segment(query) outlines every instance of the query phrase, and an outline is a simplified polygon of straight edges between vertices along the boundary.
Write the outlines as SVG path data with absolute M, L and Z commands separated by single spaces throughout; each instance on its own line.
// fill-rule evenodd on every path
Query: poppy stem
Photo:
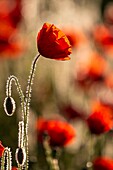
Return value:
M 94 146 L 95 140 L 95 136 L 94 136 L 91 134 L 90 133 L 89 140 L 89 146 L 88 144 L 89 148 L 88 146 L 89 155 L 88 160 L 86 164 L 86 167 L 90 170 L 92 170 L 92 161 L 94 153 Z
M 6 96 L 9 97 L 11 96 L 11 93 L 12 81 L 14 81 L 16 86 L 17 86 L 17 91 L 18 91 L 21 102 L 22 112 L 23 113 L 22 117 L 24 118 L 25 110 L 24 111 L 25 107 L 24 95 L 19 82 L 17 77 L 13 75 L 12 75 L 8 78 L 6 88 Z
M 49 168 L 51 170 L 60 170 L 58 163 L 58 160 L 57 159 L 52 157 L 52 150 L 49 144 L 49 136 L 45 136 L 43 140 L 43 146 L 45 150 L 46 158 L 47 164 L 48 162 Z
M 27 108 L 26 112 L 26 114 L 29 109 L 29 105 L 31 97 L 32 86 L 35 72 L 36 68 L 36 64 L 38 59 L 40 55 L 39 53 L 34 59 L 34 61 L 32 63 L 30 73 L 28 80 L 28 83 L 26 91 L 26 107 L 27 105 L 26 110 Z
M 6 166 L 6 170 L 12 170 L 12 164 L 11 160 L 12 158 L 10 148 L 6 147 L 4 150 L 1 161 L 1 170 L 5 170 L 5 166 Z M 5 163 L 6 163 L 6 164 L 5 165 Z
M 22 102 L 24 98 L 24 95 L 21 89 L 21 86 L 20 85 L 17 77 L 13 75 L 12 75 L 8 78 L 6 88 L 6 96 L 9 96 L 7 97 L 11 96 L 11 93 L 12 81 L 14 81 L 17 87 L 17 91 L 19 92 L 19 95 L 21 99 Z
M 28 83 L 26 91 L 26 95 L 24 98 L 23 90 L 22 92 L 21 87 L 18 81 L 17 77 L 16 77 L 13 75 L 10 76 L 7 81 L 6 91 L 6 95 L 7 97 L 11 97 L 11 93 L 12 81 L 14 81 L 16 86 L 17 86 L 17 91 L 19 92 L 19 96 L 21 100 L 22 114 L 22 121 L 23 123 L 22 128 L 22 132 L 21 136 L 18 137 L 22 137 L 22 141 L 21 142 L 19 138 L 19 144 L 21 144 L 23 149 L 24 146 L 25 148 L 26 160 L 24 165 L 23 166 L 20 166 L 18 165 L 19 170 L 21 170 L 23 167 L 24 166 L 25 170 L 28 170 L 28 161 L 29 163 L 28 156 L 28 125 L 29 109 L 31 97 L 32 86 L 35 72 L 36 68 L 36 64 L 38 59 L 40 55 L 39 53 L 34 59 L 31 66 L 30 74 L 28 79 Z M 1 168 L 3 168 L 0 170 L 4 170 L 4 165 L 3 167 L 5 159 L 5 158 L 3 159 L 2 157 L 2 164 Z M 10 167 L 10 162 L 9 165 Z M 10 170 L 9 168 L 8 170 Z
M 40 55 L 39 53 L 34 59 L 31 66 L 30 74 L 28 79 L 28 83 L 26 91 L 25 104 L 25 108 L 24 123 L 24 139 L 25 143 L 26 157 L 25 170 L 29 169 L 28 168 L 28 161 L 29 163 L 28 156 L 28 123 L 29 113 L 29 109 L 31 98 L 31 94 L 33 81 L 35 73 L 37 61 Z

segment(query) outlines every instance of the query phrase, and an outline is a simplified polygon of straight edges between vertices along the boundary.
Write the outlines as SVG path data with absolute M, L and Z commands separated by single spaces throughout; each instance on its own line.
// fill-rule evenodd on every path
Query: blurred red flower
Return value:
M 92 52 L 91 56 L 88 63 L 88 75 L 93 78 L 96 79 L 98 79 L 99 76 L 100 78 L 103 74 L 106 68 L 106 62 L 102 56 L 97 52 Z
M 21 0 L 8 1 L 6 0 L 1 0 L 0 3 L 0 10 L 1 8 L 0 13 L 0 20 L 5 20 L 3 21 L 9 20 L 11 24 L 13 27 L 17 27 L 17 24 L 20 23 L 21 19 L 22 21 L 22 16 L 21 12 L 22 8 Z
M 91 133 L 96 134 L 98 135 L 109 131 L 113 126 L 113 112 L 111 108 L 110 107 L 99 102 L 98 102 L 96 103 L 95 103 L 92 109 L 92 112 L 87 119 L 87 123 L 89 128 L 91 132 Z
M 61 102 L 60 103 L 58 107 L 59 107 L 60 114 L 64 116 L 65 118 L 69 120 L 78 119 L 84 120 L 86 117 L 85 113 L 78 108 L 77 107 L 73 107 L 72 104 L 69 103 L 65 104 Z
M 9 14 L 10 17 L 13 25 L 14 27 L 18 27 L 16 26 L 21 22 L 22 18 L 22 7 L 21 0 L 15 0 L 15 2 L 13 3 L 13 7 Z M 10 6 L 12 6 L 11 4 L 10 2 Z
M 81 30 L 77 30 L 76 28 L 63 28 L 63 31 L 69 40 L 72 47 L 75 48 L 82 44 L 87 42 L 87 39 Z
M 92 52 L 88 55 L 90 56 L 84 61 L 82 61 L 78 67 L 78 69 L 76 73 L 76 79 L 77 81 L 81 86 L 86 88 L 87 87 L 89 88 L 92 84 L 93 83 L 95 82 L 93 81 L 103 81 L 104 79 L 105 73 L 107 66 L 107 64 L 104 58 L 97 52 Z
M 0 20 L 0 53 L 6 49 L 8 47 L 9 43 L 9 38 L 11 37 L 12 33 L 14 33 L 16 31 L 12 26 L 9 21 L 5 20 L 7 21 L 2 22 L 4 21 L 1 22 Z
M 113 36 L 108 28 L 103 25 L 98 25 L 96 26 L 95 27 L 92 32 L 93 37 L 96 44 L 99 45 L 100 45 L 100 47 L 107 49 L 107 48 L 112 47 L 113 47 Z
M 10 55 L 14 56 L 16 53 L 16 55 L 21 53 L 22 52 L 24 48 L 23 47 L 23 41 L 19 35 L 19 33 L 17 29 L 13 28 L 11 24 L 9 23 L 11 22 L 6 21 L 2 22 L 4 21 L 0 21 L 0 53 L 3 55 Z
M 18 170 L 16 166 L 15 168 L 13 165 L 12 170 Z
M 47 120 L 39 119 L 37 122 L 37 128 L 38 136 L 38 140 L 42 142 L 44 133 L 47 133 L 49 135 L 50 139 L 50 145 L 53 146 L 57 146 L 61 147 L 66 145 L 70 143 L 75 136 L 75 130 L 71 125 L 66 122 L 57 120 Z
M 5 148 L 2 144 L 0 140 L 0 156 L 1 158 Z
M 113 73 L 111 72 L 107 75 L 106 75 L 105 79 L 105 83 L 107 86 L 108 87 L 112 89 L 113 87 Z
M 49 58 L 59 60 L 68 60 L 71 58 L 67 55 L 70 55 L 72 52 L 70 43 L 68 39 L 64 33 L 62 31 L 52 24 L 46 23 L 45 22 L 42 28 L 39 32 L 37 38 L 37 45 L 39 53 L 43 56 Z
M 106 157 L 97 157 L 93 162 L 93 166 L 94 170 L 113 170 L 113 159 Z
M 16 56 L 21 54 L 25 48 L 25 42 L 23 46 L 24 39 L 23 41 L 22 35 L 20 38 L 20 34 L 18 28 L 17 30 L 17 25 L 21 20 L 21 0 L 15 0 L 10 2 L 10 1 L 5 0 L 1 0 L 0 3 L 0 36 L 0 53 L 2 57 L 5 56 L 12 57 L 16 55 Z

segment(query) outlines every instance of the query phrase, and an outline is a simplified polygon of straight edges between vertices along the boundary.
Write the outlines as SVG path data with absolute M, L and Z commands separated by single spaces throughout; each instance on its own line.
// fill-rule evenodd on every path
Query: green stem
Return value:
M 11 93 L 12 81 L 14 81 L 16 86 L 17 86 L 17 91 L 18 91 L 21 102 L 22 111 L 23 115 L 22 116 L 24 119 L 25 115 L 25 106 L 24 95 L 18 80 L 17 77 L 16 77 L 13 75 L 12 75 L 8 78 L 7 82 L 6 91 L 6 96 L 9 96 L 7 97 L 11 96 Z
M 26 114 L 25 112 L 24 123 L 24 135 L 25 133 L 24 139 L 25 145 L 26 155 L 27 153 L 26 157 L 25 170 L 29 169 L 28 168 L 28 123 L 29 113 L 29 109 L 31 97 L 32 86 L 35 72 L 36 66 L 37 61 L 40 55 L 39 53 L 35 58 L 33 62 L 32 63 L 29 77 L 28 79 L 28 83 L 26 91 L 25 106 L 25 110 Z
M 26 110 L 25 105 L 26 105 L 23 92 L 19 83 L 17 77 L 16 77 L 13 75 L 11 75 L 8 79 L 6 89 L 6 96 L 9 96 L 7 97 L 11 96 L 11 93 L 12 81 L 14 81 L 16 86 L 17 86 L 17 91 L 18 91 L 21 102 L 22 112 L 22 116 L 23 122 L 24 122 L 26 114 L 25 116 L 26 111 L 25 113 Z M 22 168 L 19 164 L 18 166 L 18 169 L 21 170 L 22 170 Z
M 26 91 L 26 113 L 27 113 L 29 109 L 29 105 L 31 97 L 31 93 L 33 81 L 35 72 L 36 66 L 37 61 L 40 55 L 39 53 L 34 59 L 34 61 L 32 63 L 30 73 L 28 80 L 28 83 Z
M 49 144 L 49 141 L 48 136 L 44 138 L 43 142 L 43 146 L 45 150 L 46 160 L 49 166 L 49 169 L 52 170 L 61 170 L 59 169 L 58 160 L 57 159 L 52 157 L 52 150 Z
M 33 62 L 32 63 L 29 77 L 28 82 L 27 88 L 26 91 L 26 97 L 24 97 L 23 90 L 22 92 L 21 87 L 18 81 L 17 77 L 13 76 L 13 75 L 8 78 L 6 90 L 6 94 L 9 98 L 11 95 L 12 80 L 13 82 L 14 80 L 16 87 L 17 85 L 17 91 L 19 92 L 19 96 L 21 100 L 22 113 L 22 117 L 24 124 L 24 135 L 23 146 L 25 147 L 26 157 L 26 161 L 24 166 L 25 168 L 25 170 L 28 170 L 28 122 L 29 112 L 29 108 L 31 97 L 32 86 L 35 72 L 36 66 L 37 61 L 40 55 L 39 53 L 35 58 Z M 18 165 L 19 170 L 20 170 L 24 167 L 22 167 Z M 3 161 L 4 163 L 4 160 L 2 157 Z M 2 170 L 4 170 L 3 168 Z
M 5 154 L 3 154 L 1 160 L 1 170 L 4 170 L 5 158 Z M 5 152 L 4 151 L 4 153 L 5 153 Z
M 88 151 L 89 151 L 88 156 L 88 160 L 86 166 L 89 170 L 92 170 L 92 161 L 94 154 L 94 150 L 95 136 L 91 134 L 90 134 L 89 138 Z
M 6 147 L 4 150 L 3 155 L 1 161 L 1 170 L 5 170 L 5 166 L 6 166 L 6 170 L 12 170 L 12 165 L 11 158 L 12 160 L 10 148 Z M 6 164 L 5 165 L 5 163 L 6 163 Z

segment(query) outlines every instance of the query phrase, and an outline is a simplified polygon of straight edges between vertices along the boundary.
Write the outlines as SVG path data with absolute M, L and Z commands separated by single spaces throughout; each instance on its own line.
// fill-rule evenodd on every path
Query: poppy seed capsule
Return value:
M 26 158 L 25 148 L 22 148 L 20 147 L 16 149 L 16 155 L 15 155 L 17 163 L 21 166 L 23 166 L 25 162 Z
M 6 113 L 8 116 L 12 116 L 16 108 L 14 99 L 11 97 L 6 97 L 4 101 L 4 109 Z

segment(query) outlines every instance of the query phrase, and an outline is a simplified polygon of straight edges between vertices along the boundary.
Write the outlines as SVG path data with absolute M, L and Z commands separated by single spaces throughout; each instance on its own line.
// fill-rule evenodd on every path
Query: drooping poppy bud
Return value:
M 8 116 L 12 116 L 16 108 L 14 99 L 11 97 L 6 97 L 4 101 L 4 109 L 6 113 Z
M 21 166 L 23 166 L 25 162 L 26 158 L 26 155 L 25 148 L 22 148 L 20 147 L 16 149 L 16 155 L 15 155 L 17 163 Z
M 58 28 L 54 25 L 53 24 L 45 23 L 44 24 L 42 28 L 39 32 L 37 38 L 37 45 L 39 53 L 43 56 L 47 58 L 49 58 L 59 60 L 69 60 L 70 58 L 69 56 L 72 52 L 71 46 L 69 41 L 66 35 Z

